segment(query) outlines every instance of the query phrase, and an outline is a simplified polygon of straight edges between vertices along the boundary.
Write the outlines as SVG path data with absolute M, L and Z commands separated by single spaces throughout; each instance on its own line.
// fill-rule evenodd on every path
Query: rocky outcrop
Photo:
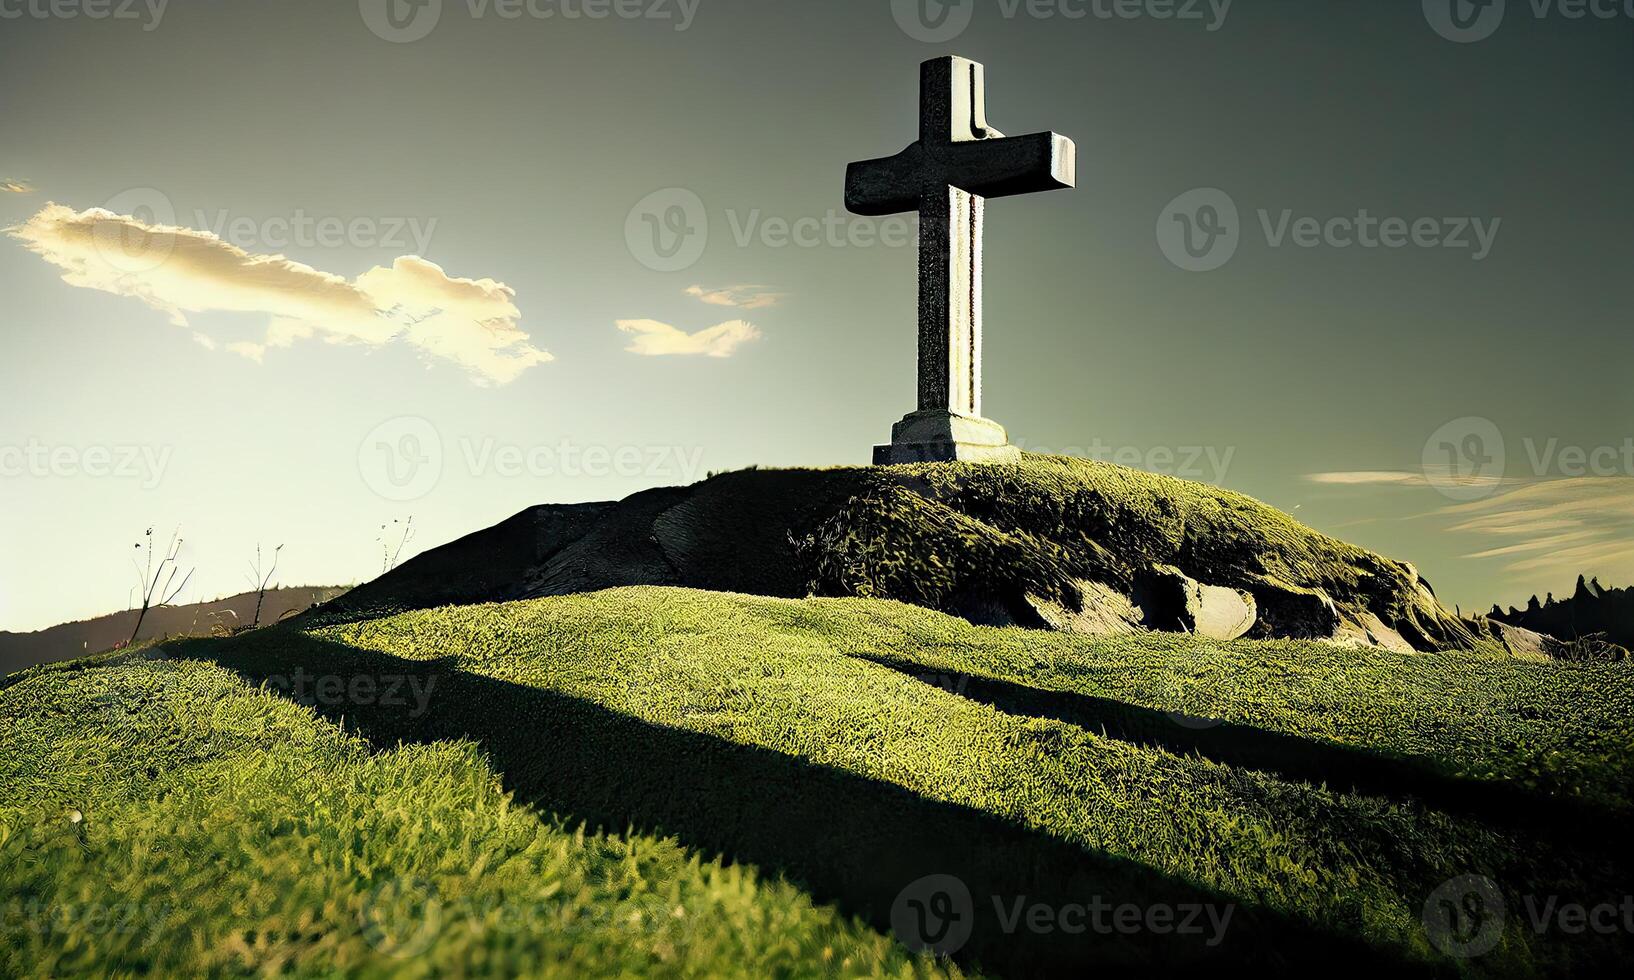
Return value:
M 1209 639 L 1230 640 L 1244 636 L 1255 626 L 1257 619 L 1257 601 L 1251 592 L 1199 583 L 1176 568 L 1160 564 L 1148 570 L 1136 580 L 1133 599 L 1143 615 L 1143 624 L 1154 630 L 1192 633 Z
M 1202 485 L 1085 460 L 1028 456 L 1016 466 L 947 464 L 820 470 L 750 470 L 717 476 L 691 487 L 650 490 L 620 502 L 541 507 L 422 555 L 312 615 L 315 622 L 345 621 L 408 608 L 558 595 L 635 584 L 671 585 L 789 597 L 813 594 L 893 599 L 963 616 L 973 622 L 1106 635 L 1152 630 L 1184 632 L 1223 641 L 1240 637 L 1321 639 L 1407 650 L 1433 650 L 1498 641 L 1443 608 L 1413 568 L 1321 535 L 1253 499 Z

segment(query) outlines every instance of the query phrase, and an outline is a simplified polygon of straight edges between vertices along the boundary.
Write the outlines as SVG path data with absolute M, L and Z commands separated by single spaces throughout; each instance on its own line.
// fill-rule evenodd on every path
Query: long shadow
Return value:
M 1578 827 L 1608 842 L 1624 840 L 1625 817 L 1575 799 L 1545 796 L 1516 785 L 1453 776 L 1422 761 L 1219 720 L 1163 712 L 1113 699 L 1034 687 L 1009 681 L 932 668 L 908 660 L 873 654 L 856 654 L 861 658 L 1011 714 L 1058 720 L 1101 733 L 1111 738 L 1182 754 L 1194 754 L 1222 764 L 1262 771 L 1288 780 L 1324 784 L 1337 790 L 1390 798 L 1413 797 L 1433 808 L 1503 826 L 1544 827 L 1556 833 L 1563 824 Z
M 405 660 L 275 628 L 228 641 L 203 641 L 171 647 L 174 656 L 213 660 L 256 684 L 283 691 L 368 738 L 377 747 L 455 738 L 478 741 L 518 799 L 613 832 L 636 831 L 675 836 L 688 847 L 784 875 L 814 896 L 910 943 L 955 943 L 970 929 L 955 958 L 1009 976 L 1080 976 L 1096 966 L 1135 970 L 1134 976 L 1171 975 L 1225 963 L 1272 971 L 1428 975 L 1445 973 L 1434 964 L 1235 899 L 1125 859 L 1084 848 L 968 807 L 926 799 L 900 787 L 704 734 L 651 724 L 587 701 L 461 671 L 448 662 Z M 372 697 L 323 697 L 321 691 L 373 689 Z M 338 678 L 324 688 L 317 677 Z

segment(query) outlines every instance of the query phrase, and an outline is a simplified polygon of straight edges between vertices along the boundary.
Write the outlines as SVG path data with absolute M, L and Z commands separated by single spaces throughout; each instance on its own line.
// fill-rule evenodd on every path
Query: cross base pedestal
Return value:
M 926 462 L 1019 463 L 1021 456 L 1019 448 L 1009 445 L 1005 429 L 998 423 L 986 418 L 942 410 L 912 412 L 893 426 L 891 444 L 875 446 L 873 462 L 876 466 Z

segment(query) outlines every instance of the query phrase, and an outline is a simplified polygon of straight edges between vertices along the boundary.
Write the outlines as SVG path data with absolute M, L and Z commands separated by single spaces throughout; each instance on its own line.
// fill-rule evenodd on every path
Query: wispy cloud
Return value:
M 1581 477 L 1534 482 L 1487 499 L 1445 507 L 1439 513 L 1454 520 L 1449 531 L 1488 538 L 1493 546 L 1466 556 L 1471 558 L 1508 560 L 1504 570 L 1518 574 L 1548 572 L 1566 575 L 1597 574 L 1628 578 L 1634 571 L 1634 477 Z
M 513 289 L 492 279 L 451 278 L 441 267 L 417 256 L 398 257 L 390 267 L 376 267 L 350 281 L 279 255 L 251 254 L 206 231 L 147 223 L 97 208 L 79 212 L 52 202 L 22 224 L 5 231 L 63 272 L 62 279 L 71 285 L 134 298 L 168 315 L 173 323 L 193 329 L 195 338 L 213 349 L 216 339 L 190 320 L 194 314 L 221 312 L 264 314 L 270 318 L 264 340 L 226 342 L 223 348 L 260 362 L 268 350 L 316 337 L 332 343 L 378 346 L 399 340 L 464 368 L 479 384 L 506 384 L 532 366 L 552 360 L 520 327 Z
M 1308 482 L 1326 485 L 1356 486 L 1360 485 L 1419 486 L 1427 485 L 1427 480 L 1422 473 L 1403 471 L 1339 471 L 1307 474 L 1305 478 Z
M 0 178 L 0 193 L 11 193 L 24 194 L 33 193 L 35 188 L 25 180 L 10 178 Z
M 1495 474 L 1469 474 L 1455 472 L 1451 467 L 1440 465 L 1414 471 L 1398 470 L 1368 470 L 1320 472 L 1307 474 L 1303 477 L 1307 482 L 1322 485 L 1362 487 L 1431 487 L 1456 490 L 1494 488 L 1520 482 Z
M 616 320 L 617 328 L 633 336 L 630 345 L 624 349 L 637 354 L 651 356 L 676 355 L 705 355 L 713 357 L 728 357 L 742 344 L 760 338 L 760 331 L 754 325 L 742 320 L 732 320 L 689 334 L 671 325 L 650 319 Z
M 771 291 L 770 287 L 761 285 L 739 285 L 716 288 L 707 288 L 700 285 L 692 285 L 685 290 L 686 294 L 708 304 L 750 310 L 770 307 L 781 301 L 787 295 Z

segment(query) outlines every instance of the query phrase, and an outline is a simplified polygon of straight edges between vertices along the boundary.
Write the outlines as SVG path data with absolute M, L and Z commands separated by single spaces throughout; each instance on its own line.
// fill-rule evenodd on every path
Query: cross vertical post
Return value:
M 891 444 L 875 447 L 875 464 L 932 461 L 1012 462 L 1020 458 L 1001 425 L 982 416 L 982 235 L 986 198 L 1068 187 L 1075 183 L 1075 149 L 1072 141 L 1051 132 L 1008 138 L 986 125 L 984 66 L 964 58 L 948 57 L 924 62 L 921 71 L 920 139 L 896 156 L 851 164 L 847 174 L 846 204 L 853 213 L 876 215 L 917 210 L 920 218 L 919 273 L 918 389 L 916 409 L 893 427 Z

